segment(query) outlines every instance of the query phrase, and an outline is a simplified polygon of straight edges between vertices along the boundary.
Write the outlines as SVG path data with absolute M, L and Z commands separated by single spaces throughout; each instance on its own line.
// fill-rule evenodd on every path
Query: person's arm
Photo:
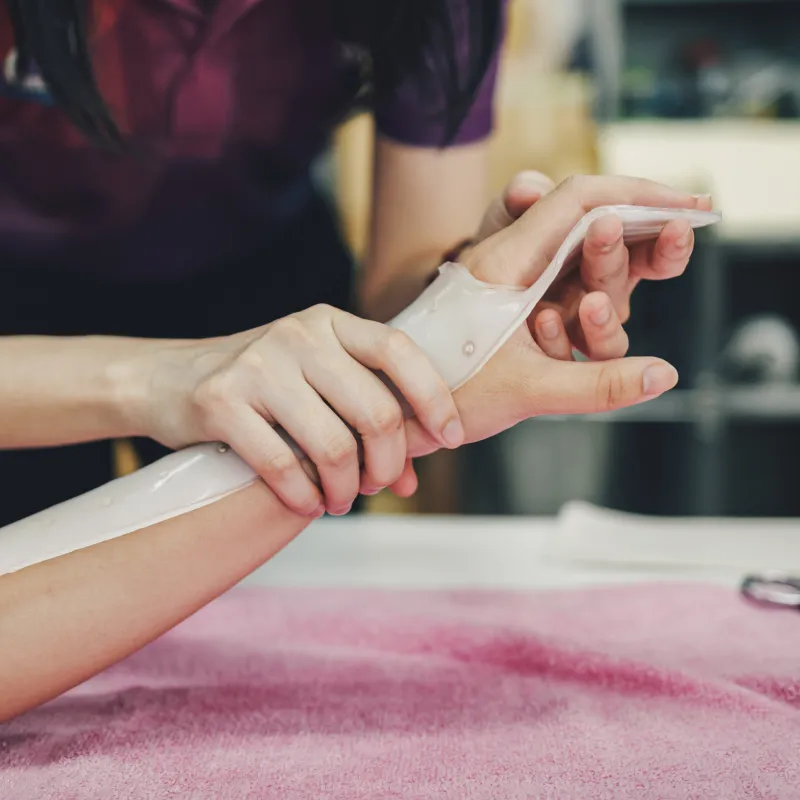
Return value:
M 480 79 L 472 96 L 458 96 L 442 69 L 430 67 L 411 71 L 400 84 L 387 93 L 376 87 L 373 193 L 368 250 L 360 290 L 361 311 L 375 320 L 387 321 L 418 297 L 446 254 L 474 236 L 488 201 L 489 142 L 494 126 L 494 104 L 509 3 L 501 0 L 496 5 L 498 28 L 492 32 L 486 27 L 489 15 L 479 11 L 477 5 L 456 0 L 447 4 L 453 41 L 437 38 L 441 31 L 432 31 L 429 58 L 440 65 L 432 50 L 451 47 L 450 59 L 462 82 L 468 77 Z M 445 110 L 457 105 L 462 112 L 452 128 L 446 124 Z M 481 52 L 486 57 L 483 75 L 473 74 L 472 60 Z M 466 28 L 479 32 L 480 46 Z
M 193 341 L 82 337 L 73 338 L 23 337 L 0 338 L 0 448 L 51 446 L 96 439 L 146 435 L 175 450 L 199 442 L 220 441 L 232 446 L 286 504 L 311 517 L 321 508 L 333 514 L 346 513 L 358 495 L 395 485 L 404 475 L 406 460 L 401 399 L 430 426 L 431 434 L 445 447 L 458 447 L 464 437 L 451 392 L 420 347 L 390 327 L 320 304 L 255 329 L 230 336 Z M 274 427 L 281 426 L 315 464 L 322 483 L 319 487 L 310 481 L 296 456 Z M 397 395 L 375 373 L 387 375 Z M 357 437 L 363 446 L 364 462 L 360 465 Z
M 371 224 L 369 250 L 360 287 L 361 308 L 366 316 L 387 322 L 420 294 L 448 251 L 474 236 L 488 201 L 488 144 L 481 142 L 443 149 L 409 146 L 379 137 L 376 147 L 373 212 Z
M 0 448 L 51 446 L 132 435 L 137 434 L 126 411 L 138 400 L 136 383 L 131 380 L 131 365 L 159 346 L 155 342 L 114 337 L 76 337 L 0 336 Z
M 144 646 L 224 592 L 285 547 L 310 521 L 289 511 L 261 481 L 221 501 L 138 532 L 0 577 L 0 721 L 5 721 L 59 695 Z
M 7 719 L 48 700 L 140 648 L 228 589 L 280 550 L 309 523 L 290 512 L 264 484 L 257 483 L 211 505 L 145 529 L 0 577 L 0 719 Z M 454 394 L 468 441 L 476 441 L 509 428 L 517 422 L 538 414 L 606 411 L 646 401 L 672 388 L 678 378 L 673 368 L 655 358 L 612 359 L 603 363 L 580 363 L 545 354 L 524 324 L 490 361 L 486 367 Z M 544 271 L 552 252 L 588 208 L 615 203 L 697 208 L 694 199 L 657 185 L 622 179 L 585 179 L 560 187 L 517 222 L 475 247 L 467 265 L 486 281 L 493 281 L 504 269 L 529 279 Z M 411 457 L 433 452 L 439 445 L 415 419 L 405 427 Z

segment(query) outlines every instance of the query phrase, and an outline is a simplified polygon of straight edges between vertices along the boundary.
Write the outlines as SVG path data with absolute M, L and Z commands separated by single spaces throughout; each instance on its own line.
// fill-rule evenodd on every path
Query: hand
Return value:
M 655 398 L 676 385 L 678 375 L 671 365 L 654 358 L 615 358 L 601 362 L 575 362 L 565 354 L 548 354 L 537 342 L 529 327 L 523 324 L 482 370 L 454 395 L 466 432 L 466 442 L 481 440 L 502 431 L 527 418 L 547 414 L 571 414 L 609 411 Z M 621 204 L 679 208 L 706 207 L 709 202 L 649 181 L 628 178 L 576 177 L 547 193 L 514 222 L 489 236 L 473 248 L 462 261 L 481 281 L 529 286 L 541 275 L 570 230 L 588 211 L 604 205 Z M 413 420 L 408 427 L 410 455 L 414 457 L 434 451 L 437 447 Z M 587 293 L 579 304 L 579 313 L 588 315 L 598 296 Z
M 370 494 L 393 484 L 408 472 L 403 409 L 395 396 L 371 370 L 384 372 L 408 403 L 427 436 L 439 446 L 454 448 L 463 442 L 463 430 L 453 398 L 445 384 L 421 349 L 402 333 L 327 306 L 317 306 L 255 330 L 222 339 L 163 344 L 147 367 L 151 375 L 137 429 L 173 449 L 200 441 L 223 441 L 251 465 L 289 508 L 309 516 L 346 513 L 360 491 Z M 317 467 L 325 501 L 297 458 L 272 426 L 281 425 Z M 354 430 L 362 441 L 365 465 L 362 476 Z
M 538 306 L 530 321 L 536 341 L 545 352 L 556 357 L 571 357 L 573 346 L 593 360 L 621 357 L 627 352 L 628 340 L 622 326 L 629 319 L 631 296 L 640 280 L 663 280 L 680 276 L 686 268 L 694 246 L 694 233 L 687 222 L 675 221 L 668 224 L 657 239 L 626 246 L 622 240 L 622 226 L 619 218 L 607 217 L 595 222 L 590 228 L 580 257 L 558 277 Z M 554 190 L 555 184 L 540 172 L 521 172 L 491 205 L 480 227 L 476 242 L 482 241 L 508 227 L 544 196 Z M 692 208 L 711 210 L 711 202 L 709 197 L 692 198 Z M 530 285 L 530 276 L 515 274 L 504 279 Z

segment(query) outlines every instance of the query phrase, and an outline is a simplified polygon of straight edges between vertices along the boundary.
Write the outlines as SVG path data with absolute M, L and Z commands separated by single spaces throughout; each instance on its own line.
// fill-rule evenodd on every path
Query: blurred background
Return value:
M 683 279 L 637 289 L 629 331 L 633 354 L 658 355 L 671 361 L 682 372 L 679 388 L 659 400 L 622 413 L 586 418 L 532 420 L 489 442 L 430 457 L 419 464 L 423 488 L 414 500 L 401 502 L 385 494 L 373 499 L 371 509 L 382 512 L 553 515 L 569 500 L 584 500 L 631 512 L 660 515 L 799 516 L 800 506 L 792 474 L 800 444 L 800 303 L 800 47 L 800 0 L 513 0 L 497 107 L 499 128 L 493 147 L 493 189 L 499 192 L 516 171 L 534 168 L 558 180 L 577 172 L 641 175 L 713 197 L 726 222 L 700 238 L 692 264 Z M 323 167 L 338 202 L 349 241 L 357 253 L 363 252 L 369 207 L 371 121 L 358 117 L 340 132 L 331 161 Z

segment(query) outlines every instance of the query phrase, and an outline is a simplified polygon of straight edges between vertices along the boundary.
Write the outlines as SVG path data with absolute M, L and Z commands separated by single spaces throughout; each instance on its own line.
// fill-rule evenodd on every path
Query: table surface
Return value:
M 245 585 L 346 588 L 415 589 L 499 589 L 516 590 L 579 587 L 650 581 L 700 581 L 736 586 L 742 577 L 741 571 L 679 568 L 632 569 L 621 566 L 593 566 L 554 562 L 547 554 L 548 544 L 558 531 L 557 519 L 522 517 L 444 517 L 364 515 L 348 518 L 323 520 L 311 526 L 281 553 L 245 581 Z

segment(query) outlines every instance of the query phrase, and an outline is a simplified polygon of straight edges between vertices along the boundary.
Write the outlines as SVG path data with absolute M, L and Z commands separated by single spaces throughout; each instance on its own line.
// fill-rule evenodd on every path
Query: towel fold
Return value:
M 789 800 L 800 797 L 800 614 L 755 608 L 727 590 L 693 585 L 664 585 L 541 593 L 426 593 L 243 589 L 231 592 L 149 647 L 58 700 L 0 728 L 0 797 L 4 800 L 90 800 L 184 798 L 188 800 L 377 800 L 381 799 L 536 800 L 746 798 Z

